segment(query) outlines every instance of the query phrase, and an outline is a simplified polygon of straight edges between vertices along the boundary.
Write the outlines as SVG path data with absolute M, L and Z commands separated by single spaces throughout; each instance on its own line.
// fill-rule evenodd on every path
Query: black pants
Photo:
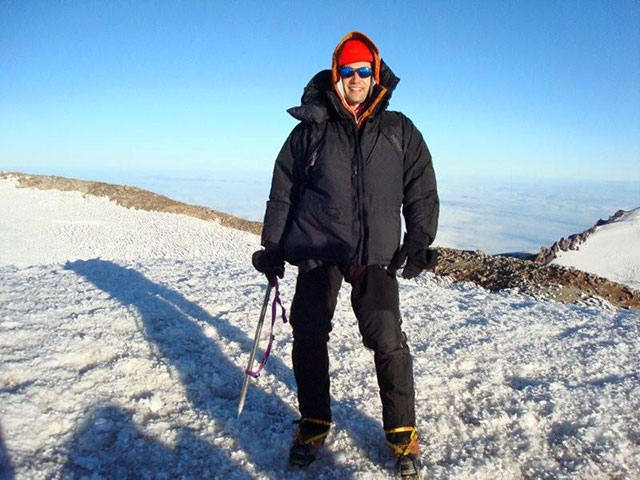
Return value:
M 366 268 L 354 279 L 349 280 L 352 285 L 351 302 L 365 346 L 373 350 L 377 377 L 383 409 L 383 423 L 385 431 L 399 426 L 415 426 L 413 370 L 411 358 L 405 335 L 402 331 L 397 280 L 382 267 L 375 265 Z M 331 330 L 331 321 L 336 307 L 337 297 L 345 272 L 336 265 L 322 265 L 299 274 L 291 310 L 291 324 L 293 328 L 293 366 L 298 389 L 299 410 L 302 416 L 331 421 L 329 365 L 327 344 Z

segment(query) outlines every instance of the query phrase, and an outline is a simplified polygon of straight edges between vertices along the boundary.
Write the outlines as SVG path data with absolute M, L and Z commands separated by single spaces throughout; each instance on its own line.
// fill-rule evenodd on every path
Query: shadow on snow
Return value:
M 99 478 L 124 480 L 129 479 L 142 479 L 167 480 L 183 478 L 186 472 L 189 478 L 217 478 L 221 471 L 233 468 L 235 475 L 225 472 L 224 478 L 243 479 L 252 478 L 249 474 L 230 462 L 225 454 L 202 439 L 195 432 L 188 428 L 180 428 L 172 447 L 148 437 L 138 429 L 132 418 L 132 412 L 112 405 L 102 405 L 95 408 L 87 414 L 83 423 L 77 431 L 69 448 L 69 457 L 63 468 L 62 477 L 66 479 L 87 478 L 89 472 Z
M 0 480 L 13 480 L 15 477 L 14 471 L 11 462 L 8 451 L 4 442 L 3 430 L 0 425 Z
M 141 316 L 143 334 L 156 349 L 161 361 L 167 361 L 178 371 L 189 401 L 195 410 L 216 421 L 226 436 L 231 437 L 259 471 L 272 475 L 288 468 L 288 448 L 293 434 L 292 417 L 297 414 L 277 396 L 266 392 L 256 386 L 250 388 L 242 420 L 235 419 L 238 398 L 244 374 L 243 369 L 232 363 L 226 354 L 202 332 L 196 321 L 205 322 L 213 326 L 225 340 L 238 342 L 248 353 L 253 339 L 223 318 L 215 317 L 176 291 L 151 281 L 134 269 L 123 267 L 109 261 L 94 259 L 68 262 L 65 268 L 76 273 L 126 306 L 133 306 Z M 75 438 L 70 453 L 71 457 L 98 457 L 98 462 L 85 466 L 102 469 L 101 461 L 109 464 L 119 451 L 118 437 L 133 438 L 137 435 L 129 414 L 112 407 L 101 407 L 87 422 L 80 435 L 90 440 L 94 433 L 98 436 L 95 442 Z M 334 401 L 334 422 L 348 430 L 352 438 L 374 463 L 382 466 L 386 460 L 383 454 L 382 429 L 380 424 L 347 403 Z M 181 431 L 179 437 L 206 452 L 202 465 L 197 466 L 203 473 L 214 467 L 219 475 L 239 474 L 240 466 L 229 458 L 230 453 L 217 451 L 215 447 L 198 438 L 195 431 Z M 270 357 L 269 371 L 288 387 L 295 390 L 295 382 L 292 370 L 278 357 Z M 107 436 L 99 435 L 95 422 L 104 415 L 119 418 L 124 425 L 122 429 Z M 141 458 L 159 458 L 168 447 L 144 439 L 141 444 Z M 333 464 L 330 459 L 324 458 L 318 462 L 329 460 L 330 473 L 341 479 L 353 479 L 355 472 L 345 465 Z M 167 452 L 163 465 L 170 459 L 191 473 L 191 466 L 183 464 L 193 457 Z M 103 447 L 100 443 L 104 438 L 117 438 L 109 451 L 114 454 L 106 457 L 100 453 Z M 97 447 L 93 455 L 84 451 L 84 444 Z M 372 432 L 379 432 L 379 437 L 372 438 Z M 151 457 L 145 451 L 151 449 Z M 313 465 L 312 469 L 324 467 Z

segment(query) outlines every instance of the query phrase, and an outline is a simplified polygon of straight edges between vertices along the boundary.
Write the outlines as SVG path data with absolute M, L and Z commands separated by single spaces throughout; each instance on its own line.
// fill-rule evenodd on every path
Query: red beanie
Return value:
M 338 67 L 357 62 L 373 62 L 374 58 L 372 53 L 365 43 L 360 40 L 354 39 L 346 41 L 340 52 L 338 60 Z

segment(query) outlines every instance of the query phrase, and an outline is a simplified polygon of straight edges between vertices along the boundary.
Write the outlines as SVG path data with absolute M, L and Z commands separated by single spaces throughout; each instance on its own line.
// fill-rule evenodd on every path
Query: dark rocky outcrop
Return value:
M 514 289 L 534 296 L 572 303 L 584 302 L 590 298 L 599 297 L 616 307 L 631 309 L 640 309 L 640 293 L 624 285 L 573 268 L 556 265 L 545 265 L 531 261 L 501 256 L 492 256 L 479 251 L 465 251 L 446 248 L 439 248 L 440 255 L 435 274 L 449 277 L 456 281 L 470 281 L 491 291 L 506 289 Z
M 564 237 L 557 241 L 549 248 L 543 246 L 535 259 L 536 263 L 548 264 L 556 258 L 559 251 L 578 250 L 580 244 L 584 243 L 590 235 L 596 231 L 597 227 L 617 221 L 621 216 L 627 212 L 623 210 L 619 210 L 606 220 L 601 219 L 592 227 L 579 234 L 573 234 L 564 239 Z

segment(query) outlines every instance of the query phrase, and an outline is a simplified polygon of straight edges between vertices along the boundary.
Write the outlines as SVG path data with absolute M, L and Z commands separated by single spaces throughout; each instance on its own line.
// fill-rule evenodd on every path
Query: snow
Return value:
M 588 237 L 584 243 L 579 246 L 578 250 L 559 251 L 557 257 L 552 263 L 565 266 L 571 266 L 583 271 L 596 274 L 605 278 L 627 285 L 640 291 L 640 207 L 627 212 L 614 222 L 597 227 L 594 233 Z
M 273 352 L 263 375 L 251 385 L 243 415 L 236 419 L 238 396 L 265 287 L 264 279 L 250 267 L 250 255 L 258 246 L 258 237 L 188 217 L 124 209 L 109 201 L 72 192 L 18 189 L 11 180 L 0 180 L 0 213 L 0 459 L 4 465 L 0 478 L 294 479 L 386 479 L 392 466 L 384 444 L 372 354 L 363 347 L 349 301 L 348 285 L 341 290 L 330 346 L 334 424 L 325 449 L 308 473 L 288 469 L 287 454 L 297 419 L 294 380 L 290 360 L 290 327 L 278 323 Z M 637 478 L 640 474 L 640 312 L 616 311 L 603 301 L 574 306 L 538 300 L 509 291 L 493 294 L 469 284 L 459 284 L 424 274 L 416 280 L 400 282 L 403 319 L 414 357 L 418 420 L 426 474 L 435 479 Z M 284 303 L 291 303 L 296 273 L 289 267 L 281 286 Z

